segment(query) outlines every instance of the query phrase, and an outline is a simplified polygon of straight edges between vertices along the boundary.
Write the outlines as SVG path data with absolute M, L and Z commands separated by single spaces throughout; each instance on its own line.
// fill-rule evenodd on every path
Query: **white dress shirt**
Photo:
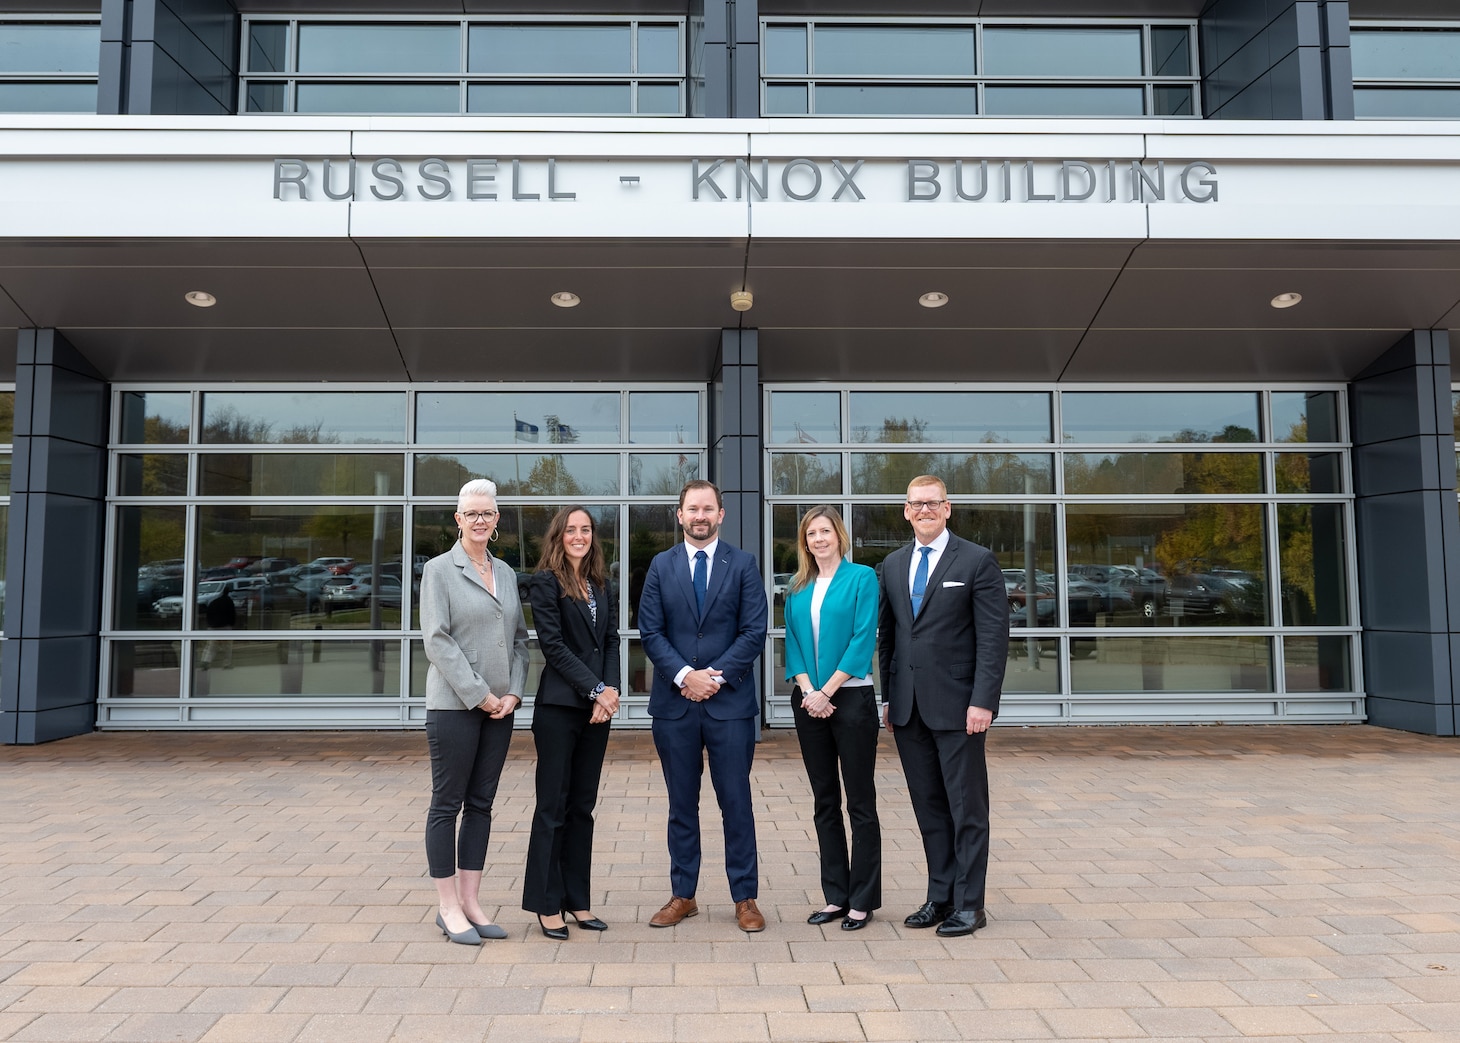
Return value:
M 692 581 L 694 571 L 696 554 L 702 549 L 706 554 L 706 570 L 705 575 L 707 591 L 712 568 L 719 541 L 716 537 L 708 544 L 702 548 L 697 548 L 685 541 L 682 545 L 686 549 Z M 691 668 L 685 665 L 676 676 L 674 682 L 677 687 L 683 687 L 685 677 L 691 672 Z M 719 683 L 718 677 L 714 679 Z
M 932 547 L 932 552 L 927 556 L 928 566 L 927 574 L 930 579 L 936 569 L 941 555 L 948 545 L 951 533 L 945 528 L 931 543 L 926 545 Z M 910 593 L 919 565 L 923 557 L 921 550 L 924 545 L 914 540 L 912 559 L 908 574 L 908 588 Z

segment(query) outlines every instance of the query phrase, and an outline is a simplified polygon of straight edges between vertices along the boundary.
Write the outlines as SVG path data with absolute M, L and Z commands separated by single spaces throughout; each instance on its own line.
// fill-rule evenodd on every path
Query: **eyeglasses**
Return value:
M 937 500 L 911 500 L 907 501 L 907 506 L 916 512 L 920 512 L 926 510 L 935 510 L 949 501 L 942 499 Z
M 495 510 L 488 510 L 486 511 L 468 511 L 460 512 L 460 517 L 467 522 L 473 524 L 479 521 L 491 521 L 499 516 L 499 512 Z

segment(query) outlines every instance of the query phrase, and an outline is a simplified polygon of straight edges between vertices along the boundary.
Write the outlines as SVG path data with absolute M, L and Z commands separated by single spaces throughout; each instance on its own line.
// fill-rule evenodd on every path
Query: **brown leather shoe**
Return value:
M 650 919 L 650 927 L 669 927 L 680 923 L 683 919 L 697 915 L 698 909 L 696 900 L 677 897 L 673 897 Z
M 754 899 L 747 899 L 736 903 L 736 917 L 739 928 L 748 933 L 755 933 L 765 929 L 766 921 L 758 909 Z

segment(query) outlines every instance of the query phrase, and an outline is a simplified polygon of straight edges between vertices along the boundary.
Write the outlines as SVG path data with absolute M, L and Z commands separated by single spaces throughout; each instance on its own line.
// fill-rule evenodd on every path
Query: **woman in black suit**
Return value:
M 620 663 L 617 603 L 608 590 L 606 563 L 591 514 L 580 506 L 559 510 L 550 523 L 531 590 L 534 623 L 545 662 L 534 706 L 532 728 L 537 752 L 536 799 L 524 878 L 523 909 L 537 914 L 543 935 L 562 941 L 568 937 L 565 915 L 571 915 L 582 929 L 602 931 L 608 926 L 591 913 L 591 862 L 595 804 L 611 719 L 618 709 Z

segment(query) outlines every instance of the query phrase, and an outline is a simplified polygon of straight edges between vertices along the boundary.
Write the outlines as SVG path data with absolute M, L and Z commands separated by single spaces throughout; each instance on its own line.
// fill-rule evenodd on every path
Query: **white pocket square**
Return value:
M 965 586 L 965 583 L 958 581 L 944 581 L 941 586 L 945 588 L 956 587 L 960 587 Z

